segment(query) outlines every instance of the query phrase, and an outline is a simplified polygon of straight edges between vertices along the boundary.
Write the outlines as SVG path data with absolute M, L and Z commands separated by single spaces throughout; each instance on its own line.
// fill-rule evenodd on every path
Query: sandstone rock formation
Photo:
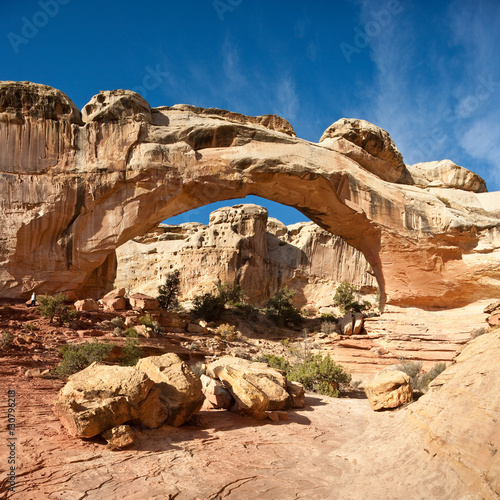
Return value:
M 211 213 L 209 226 L 188 223 L 177 226 L 161 225 L 150 232 L 135 238 L 117 249 L 118 269 L 114 287 L 125 287 L 155 296 L 166 275 L 176 269 L 180 270 L 182 300 L 190 299 L 197 295 L 213 289 L 217 283 L 231 282 L 239 284 L 250 302 L 259 306 L 271 297 L 278 289 L 287 286 L 296 292 L 294 299 L 297 306 L 324 300 L 331 303 L 333 292 L 340 282 L 348 281 L 368 292 L 376 290 L 376 281 L 362 253 L 349 246 L 343 239 L 325 231 L 312 222 L 294 224 L 287 227 L 279 221 L 268 217 L 267 210 L 256 205 L 246 204 L 222 208 Z
M 146 374 L 129 367 L 124 367 L 100 365 L 94 363 L 87 368 L 69 377 L 67 384 L 61 389 L 55 407 L 55 411 L 70 434 L 78 437 L 89 438 L 132 420 L 138 420 L 147 427 L 154 428 L 162 424 L 168 416 L 168 410 L 160 399 L 160 391 L 153 387 L 154 383 Z
M 408 375 L 398 370 L 389 370 L 378 373 L 370 383 L 366 386 L 365 391 L 372 409 L 376 410 L 396 408 L 413 400 L 413 394 L 410 379 Z
M 283 373 L 262 363 L 255 363 L 239 358 L 225 356 L 207 365 L 207 373 L 211 378 L 220 380 L 224 386 L 231 393 L 237 405 L 232 409 L 237 412 L 247 412 L 255 416 L 263 415 L 267 411 L 280 410 L 291 406 L 291 399 L 287 389 L 287 379 Z
M 153 356 L 140 359 L 136 365 L 136 369 L 144 373 L 152 380 L 156 383 L 156 387 L 160 389 L 162 398 L 166 403 L 168 410 L 168 416 L 164 422 L 170 425 L 179 426 L 188 421 L 202 406 L 204 399 L 201 381 L 183 361 L 176 354 L 170 353 L 159 356 Z
M 67 383 L 60 391 L 54 409 L 64 426 L 70 434 L 79 437 L 90 438 L 128 422 L 134 420 L 149 428 L 156 428 L 164 423 L 175 426 L 179 426 L 186 422 L 201 408 L 204 398 L 201 389 L 201 382 L 177 355 L 171 354 L 142 358 L 135 367 L 109 366 L 94 363 L 85 369 L 70 376 Z M 131 433 L 122 428 L 108 434 L 106 438 L 115 443 L 111 445 L 119 448 L 119 443 L 128 443 L 132 438 Z
M 33 290 L 44 293 L 73 290 L 83 298 L 100 295 L 113 282 L 116 263 L 115 249 L 127 241 L 156 227 L 162 220 L 212 202 L 253 194 L 295 207 L 321 227 L 337 235 L 363 253 L 374 272 L 382 292 L 382 299 L 395 304 L 450 307 L 498 294 L 500 277 L 499 194 L 466 191 L 448 187 L 418 187 L 383 130 L 346 119 L 346 132 L 336 133 L 336 125 L 318 145 L 296 138 L 289 123 L 272 116 L 249 118 L 221 110 L 203 110 L 189 106 L 151 108 L 143 98 L 131 91 L 101 92 L 80 112 L 65 94 L 52 88 L 27 82 L 3 82 L 0 86 L 0 187 L 3 194 L 0 216 L 0 295 L 7 297 L 28 297 Z

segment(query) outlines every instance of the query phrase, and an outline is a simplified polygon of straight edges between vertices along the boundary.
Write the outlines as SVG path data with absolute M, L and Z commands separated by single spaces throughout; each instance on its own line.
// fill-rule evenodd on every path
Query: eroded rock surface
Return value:
M 417 187 L 385 133 L 376 127 L 347 120 L 338 138 L 333 130 L 318 145 L 296 138 L 290 125 L 274 116 L 250 118 L 220 110 L 202 110 L 188 105 L 151 109 L 145 100 L 131 91 L 100 92 L 80 113 L 64 93 L 43 85 L 26 82 L 3 82 L 0 86 L 0 188 L 3 195 L 0 216 L 0 295 L 7 297 L 29 297 L 32 291 L 47 293 L 71 290 L 84 298 L 100 295 L 113 282 L 116 265 L 115 249 L 123 243 L 158 226 L 161 221 L 185 211 L 217 201 L 253 194 L 295 207 L 321 227 L 337 235 L 364 254 L 382 289 L 382 302 L 407 305 L 451 307 L 498 294 L 500 274 L 500 194 L 478 193 L 452 187 Z M 331 146 L 328 141 L 347 141 L 349 149 Z
M 248 300 L 255 305 L 262 305 L 281 287 L 287 286 L 296 292 L 294 300 L 298 307 L 308 303 L 316 305 L 320 300 L 332 299 L 332 292 L 340 282 L 347 281 L 368 292 L 377 288 L 371 267 L 366 261 L 362 253 L 347 244 L 342 238 L 333 235 L 310 221 L 286 226 L 276 219 L 268 218 L 267 209 L 256 205 L 247 204 L 221 208 L 211 213 L 209 226 L 188 223 L 177 226 L 161 225 L 152 231 L 130 241 L 117 249 L 118 269 L 114 287 L 129 287 L 135 291 L 156 295 L 159 285 L 169 273 L 176 269 L 180 271 L 182 299 L 188 300 L 199 294 L 212 291 L 217 283 L 236 282 L 241 286 Z

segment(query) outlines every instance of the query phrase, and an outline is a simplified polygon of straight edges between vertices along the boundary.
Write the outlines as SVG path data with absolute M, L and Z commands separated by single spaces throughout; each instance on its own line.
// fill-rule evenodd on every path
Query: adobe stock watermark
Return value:
M 154 70 L 151 66 L 146 66 L 145 73 L 146 73 L 142 79 L 142 85 L 135 86 L 131 90 L 140 94 L 145 99 L 148 93 L 148 92 L 152 91 L 159 87 L 170 75 L 170 73 L 163 70 L 160 64 L 156 64 Z
M 7 37 L 15 53 L 19 53 L 20 46 L 28 44 L 39 32 L 43 28 L 48 24 L 50 19 L 55 17 L 60 12 L 60 6 L 68 4 L 71 0 L 39 0 L 37 3 L 40 9 L 33 14 L 30 19 L 24 15 L 21 19 L 22 27 L 21 25 L 20 33 L 8 32 Z
M 370 39 L 379 36 L 383 29 L 387 27 L 392 21 L 394 16 L 400 14 L 404 9 L 404 5 L 398 0 L 390 0 L 385 7 L 377 11 L 370 11 L 372 19 L 364 24 L 362 28 L 357 25 L 354 29 L 354 35 L 352 43 L 340 42 L 339 46 L 347 62 L 351 64 L 353 54 L 360 54 L 362 50 L 368 46 Z
M 500 81 L 494 81 L 492 73 L 486 78 L 481 75 L 477 77 L 477 83 L 473 93 L 471 93 L 461 100 L 457 107 L 453 109 L 449 108 L 441 116 L 440 124 L 431 131 L 427 139 L 419 142 L 418 146 L 413 149 L 412 153 L 420 155 L 422 157 L 427 156 L 432 153 L 449 138 L 447 131 L 453 126 L 457 126 L 464 120 L 472 116 L 485 102 L 489 100 L 494 93 L 500 89 Z
M 213 0 L 213 6 L 221 22 L 223 22 L 227 12 L 233 12 L 237 6 L 239 6 L 244 0 Z

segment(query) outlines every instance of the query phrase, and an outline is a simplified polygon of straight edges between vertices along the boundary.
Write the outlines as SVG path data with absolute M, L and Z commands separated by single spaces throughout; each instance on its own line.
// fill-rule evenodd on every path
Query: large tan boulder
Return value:
M 188 421 L 202 406 L 204 399 L 200 378 L 195 375 L 186 363 L 181 360 L 176 354 L 169 353 L 161 356 L 154 356 L 140 359 L 136 366 L 137 370 L 145 374 L 156 383 L 156 387 L 161 391 L 161 398 L 165 401 L 169 414 L 165 422 L 170 425 L 179 426 Z
M 102 297 L 101 301 L 105 308 L 110 311 L 119 311 L 127 309 L 127 303 L 125 297 L 125 288 L 117 288 L 109 292 L 103 297 Z
M 131 367 L 109 366 L 94 363 L 85 369 L 69 377 L 68 382 L 60 391 L 55 406 L 55 411 L 70 434 L 79 437 L 89 438 L 131 420 L 137 420 L 147 427 L 154 428 L 162 424 L 168 416 L 168 409 L 163 402 L 161 392 L 158 387 L 154 387 L 154 383 L 146 374 Z
M 278 370 L 271 368 L 266 363 L 256 363 L 240 358 L 225 356 L 207 365 L 207 375 L 220 380 L 239 404 L 239 409 L 248 409 L 254 413 L 258 413 L 270 410 L 279 410 L 291 406 L 291 399 L 287 389 L 287 380 L 284 374 Z
M 135 293 L 130 295 L 128 299 L 131 307 L 135 310 L 140 311 L 148 311 L 158 309 L 159 305 L 158 301 L 153 297 L 143 294 L 139 293 Z
M 330 126 L 322 135 L 320 143 L 350 157 L 371 172 L 375 173 L 383 179 L 392 182 L 400 182 L 405 180 L 407 176 L 405 165 L 401 154 L 387 131 L 365 120 L 341 118 Z
M 74 302 L 75 308 L 77 311 L 86 312 L 95 312 L 99 310 L 99 306 L 97 302 L 95 300 L 91 299 L 85 299 Z
M 230 393 L 219 380 L 215 380 L 203 374 L 200 377 L 202 384 L 202 389 L 205 399 L 203 407 L 209 409 L 223 409 L 230 410 L 234 404 L 234 400 Z
M 410 379 L 408 375 L 398 370 L 388 370 L 377 374 L 371 382 L 365 387 L 365 391 L 372 409 L 376 410 L 396 408 L 402 405 L 412 401 L 413 395 Z
M 486 184 L 484 180 L 477 174 L 467 169 L 456 164 L 450 160 L 425 162 L 406 166 L 411 175 L 416 185 L 424 187 L 441 187 L 457 189 L 479 193 L 487 191 Z

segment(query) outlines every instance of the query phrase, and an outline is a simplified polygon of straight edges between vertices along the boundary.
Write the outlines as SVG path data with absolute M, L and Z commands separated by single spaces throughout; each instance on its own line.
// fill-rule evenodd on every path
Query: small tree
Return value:
M 348 312 L 353 314 L 367 310 L 371 307 L 371 303 L 367 301 L 359 302 L 358 300 L 358 291 L 356 287 L 346 282 L 342 282 L 337 288 L 333 300 L 335 305 L 339 307 L 341 313 L 345 315 Z
M 61 326 L 64 322 L 68 322 L 77 315 L 77 311 L 65 304 L 67 298 L 62 292 L 54 296 L 45 295 L 38 298 L 39 305 L 38 310 L 41 315 L 49 319 L 49 323 L 52 324 L 55 317 L 58 316 L 58 322 Z
M 264 311 L 267 316 L 279 326 L 300 324 L 302 320 L 301 314 L 293 305 L 292 300 L 295 292 L 286 287 L 277 291 L 273 297 L 266 303 Z
M 178 304 L 178 298 L 180 294 L 180 272 L 178 269 L 167 275 L 166 279 L 165 284 L 158 286 L 158 295 L 157 299 L 161 307 L 167 310 L 176 307 Z

